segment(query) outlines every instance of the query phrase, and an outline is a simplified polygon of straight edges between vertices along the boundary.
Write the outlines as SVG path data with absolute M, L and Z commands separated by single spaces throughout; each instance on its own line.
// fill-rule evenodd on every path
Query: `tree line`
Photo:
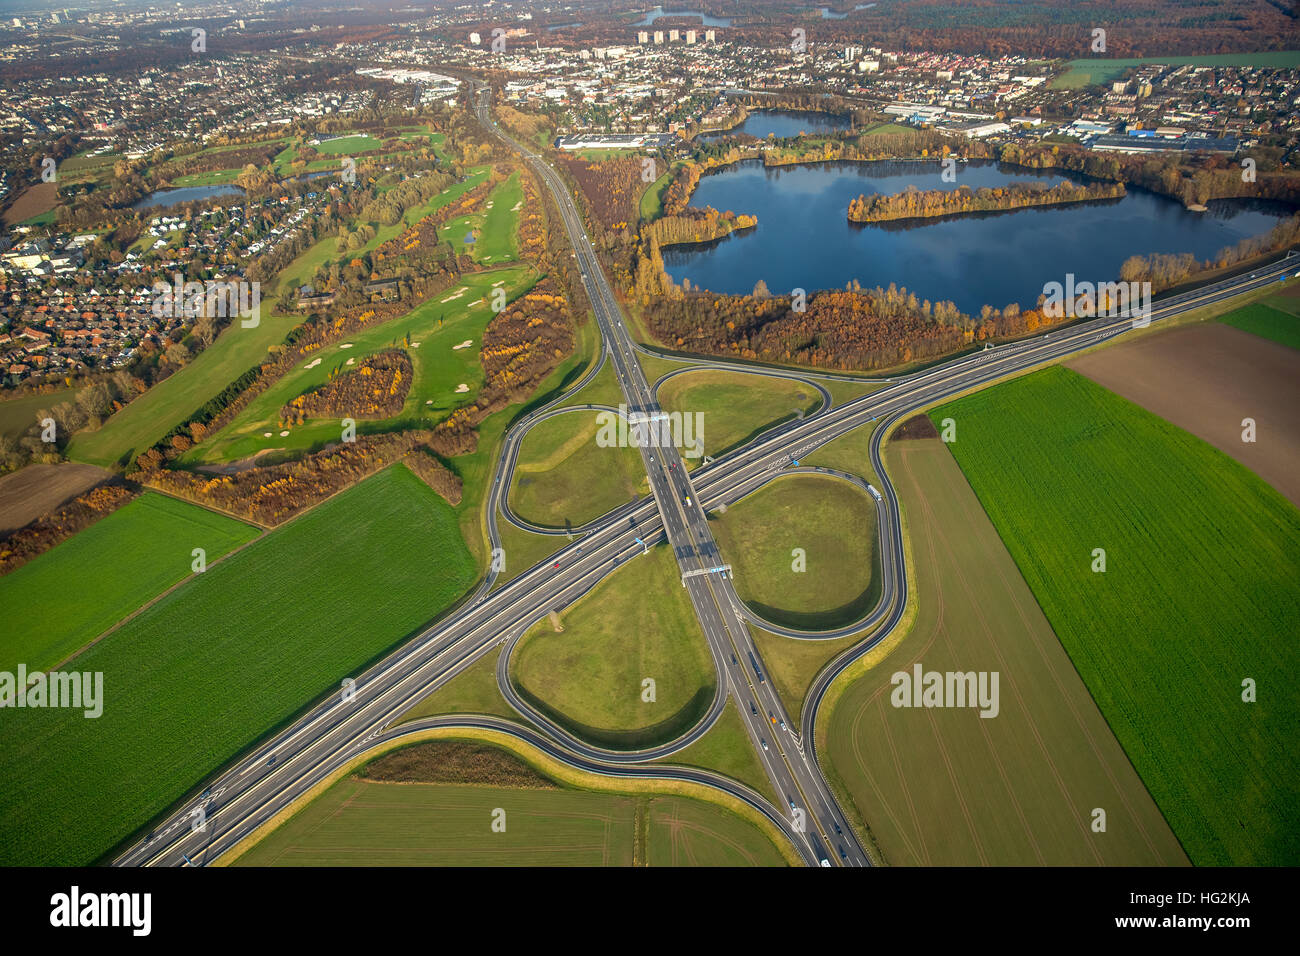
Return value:
M 918 218 L 928 218 L 965 213 L 998 211 L 1123 197 L 1126 189 L 1122 183 L 1100 182 L 1082 185 L 1066 181 L 1050 188 L 1044 183 L 1014 183 L 1006 186 L 973 188 L 963 185 L 954 190 L 932 190 L 922 191 L 911 185 L 899 193 L 861 195 L 849 202 L 848 219 L 854 222 L 865 223 Z

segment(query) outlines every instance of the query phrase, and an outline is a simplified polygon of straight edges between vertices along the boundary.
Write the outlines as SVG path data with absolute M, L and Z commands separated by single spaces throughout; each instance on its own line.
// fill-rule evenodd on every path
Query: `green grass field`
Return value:
M 662 201 L 663 193 L 672 177 L 673 170 L 671 168 L 644 189 L 639 201 L 638 208 L 641 219 L 647 221 L 654 220 L 662 214 Z
M 313 147 L 320 155 L 337 157 L 369 152 L 380 148 L 383 142 L 366 134 L 345 135 L 322 143 Z M 300 154 L 295 142 L 289 142 L 275 157 L 273 161 L 277 174 L 283 176 L 290 174 L 293 163 L 299 160 Z
M 635 358 L 642 368 L 647 380 L 652 384 L 669 372 L 693 364 L 693 360 L 689 358 L 677 359 L 661 358 L 657 356 L 637 353 Z M 635 303 L 629 307 L 629 317 L 632 321 L 634 327 L 639 329 Z M 649 341 L 646 337 L 638 333 L 637 341 Z
M 276 277 L 271 295 L 277 295 L 285 289 L 297 289 L 304 285 L 308 284 L 318 269 L 329 264 L 337 253 L 337 236 L 330 235 L 316 242 L 290 262 Z
M 340 438 L 342 417 L 314 419 L 287 428 L 280 425 L 280 409 L 293 398 L 328 382 L 332 373 L 345 373 L 369 355 L 391 348 L 404 348 L 413 363 L 413 378 L 401 414 L 382 420 L 357 420 L 357 434 L 409 427 L 432 427 L 454 409 L 472 402 L 485 381 L 479 358 L 484 329 L 494 316 L 490 304 L 493 288 L 500 283 L 511 301 L 524 293 L 536 280 L 536 274 L 523 266 L 469 275 L 457 287 L 431 299 L 405 314 L 366 328 L 345 340 L 317 350 L 248 403 L 227 426 L 182 456 L 182 464 L 211 464 L 241 459 L 260 452 L 274 452 L 271 460 L 291 456 Z
M 509 494 L 511 508 L 521 518 L 546 527 L 580 526 L 629 501 L 644 486 L 644 473 L 639 450 L 634 448 L 604 447 L 597 444 L 599 428 L 595 412 L 579 410 L 542 421 L 531 429 L 523 439 Z
M 604 405 L 615 408 L 627 401 L 619 385 L 612 361 L 607 363 L 589 383 L 571 397 L 560 403 L 560 407 L 570 407 L 575 405 L 590 404 Z
M 1220 322 L 1290 347 L 1300 349 L 1300 317 L 1279 310 L 1263 303 L 1255 303 L 1228 314 L 1219 320 Z
M 519 212 L 523 201 L 523 187 L 517 172 L 492 190 L 480 211 L 452 219 L 442 226 L 440 233 L 442 239 L 451 243 L 458 254 L 469 251 L 475 261 L 484 264 L 499 263 L 514 260 L 517 256 L 517 228 Z M 471 233 L 475 241 L 467 245 L 465 240 Z
M 345 256 L 349 259 L 355 256 L 366 254 L 375 250 L 424 218 L 459 198 L 480 184 L 487 178 L 489 167 L 481 166 L 466 171 L 465 181 L 451 185 L 425 203 L 408 209 L 397 223 L 390 225 L 382 225 L 376 222 L 370 224 L 375 227 L 375 235 L 357 251 L 345 253 L 340 259 Z
M 829 467 L 862 477 L 869 482 L 877 481 L 869 456 L 870 439 L 875 426 L 872 422 L 858 427 L 820 447 L 799 461 L 804 465 Z
M 1292 740 L 1300 719 L 1300 692 L 1292 678 L 1300 665 L 1300 513 L 1258 477 L 1209 445 L 1064 368 L 1052 367 L 935 409 L 930 417 L 956 421 L 957 441 L 950 447 L 1097 703 L 1191 858 L 1196 864 L 1300 864 L 1300 754 Z M 1243 703 L 1243 680 L 1256 681 L 1258 702 Z M 1097 548 L 1105 549 L 1106 571 L 1093 572 Z
M 557 633 L 547 619 L 538 623 L 521 639 L 511 662 L 511 678 L 524 697 L 583 738 L 602 745 L 624 749 L 641 748 L 675 738 L 695 724 L 707 710 L 713 698 L 716 679 L 712 660 L 680 580 L 676 561 L 667 546 L 659 546 L 647 554 L 629 558 L 625 565 L 560 615 L 563 631 Z M 648 678 L 655 682 L 655 701 L 643 701 L 643 681 Z
M 872 651 L 874 661 L 822 710 L 819 740 L 825 739 L 823 765 L 846 810 L 870 827 L 870 840 L 890 865 L 1175 865 L 1187 862 L 1173 834 L 1102 717 L 947 448 L 939 440 L 893 441 L 886 448 L 888 466 L 900 499 L 917 613 L 893 649 Z M 901 708 L 892 706 L 893 673 L 910 674 L 918 662 L 925 671 L 999 673 L 998 716 L 983 719 L 974 708 Z M 1091 832 L 1093 808 L 1106 810 L 1106 833 Z
M 92 180 L 105 183 L 112 174 L 115 163 L 122 157 L 114 152 L 92 155 L 87 151 L 64 160 L 58 166 L 59 180 L 64 183 L 72 183 Z
M 396 466 L 354 486 L 179 587 L 77 658 L 76 670 L 103 673 L 103 715 L 86 720 L 81 711 L 21 709 L 6 714 L 0 754 L 0 865 L 93 863 L 265 733 L 279 725 L 441 613 L 466 591 L 477 574 L 450 507 L 404 467 Z
M 229 184 L 233 184 L 241 173 L 242 169 L 232 168 L 228 169 L 211 170 L 203 172 L 179 176 L 171 181 L 171 186 L 175 188 Z
M 703 439 L 704 454 L 715 457 L 743 444 L 770 427 L 816 409 L 820 404 L 820 396 L 809 387 L 793 381 L 719 370 L 710 370 L 680 374 L 665 382 L 659 390 L 660 405 L 665 411 L 703 415 L 695 434 Z M 703 461 L 702 457 L 683 458 L 689 468 L 697 467 Z
M 889 135 L 903 133 L 908 133 L 913 131 L 911 127 L 889 122 L 885 122 L 867 129 L 863 131 L 863 135 L 871 136 L 880 135 Z
M 420 701 L 403 714 L 400 720 L 404 722 L 424 717 L 451 714 L 488 714 L 518 720 L 518 715 L 505 700 L 496 684 L 496 667 L 500 652 L 499 648 L 487 653 L 442 687 Z
M 1157 57 L 1118 59 L 1087 58 L 1069 61 L 1067 72 L 1052 81 L 1051 88 L 1064 89 L 1076 88 L 1092 84 L 1107 84 L 1117 79 L 1128 69 L 1148 63 L 1156 63 L 1177 65 L 1192 64 L 1207 66 L 1251 66 L 1261 68 L 1276 68 L 1293 69 L 1300 66 L 1300 51 L 1271 51 L 1269 52 Z
M 390 783 L 365 780 L 354 776 L 339 781 L 237 861 L 238 866 L 545 866 L 782 866 L 781 853 L 756 826 L 727 810 L 695 799 L 673 795 L 655 796 L 570 789 L 540 789 L 448 783 Z M 504 832 L 492 831 L 493 813 L 504 810 Z
M 648 863 L 652 866 L 728 867 L 781 866 L 783 862 L 775 848 L 751 824 L 699 801 L 677 798 L 663 798 L 649 801 L 648 838 Z
M 812 630 L 842 626 L 863 617 L 879 600 L 878 543 L 876 508 L 867 493 L 841 479 L 797 473 L 770 483 L 731 507 L 713 522 L 721 553 L 730 557 L 738 596 L 769 622 Z
M 315 147 L 318 152 L 328 155 L 339 156 L 368 151 L 376 149 L 383 145 L 381 141 L 367 134 L 357 134 L 332 139 L 322 142 Z
M 0 435 L 17 438 L 38 423 L 37 414 L 42 410 L 48 410 L 63 402 L 75 400 L 76 389 L 65 389 L 50 393 L 29 395 L 0 401 Z
M 243 328 L 240 320 L 233 321 L 212 344 L 189 363 L 133 400 L 110 418 L 97 430 L 78 433 L 69 442 L 66 453 L 70 459 L 109 467 L 130 461 L 150 448 L 176 425 L 198 410 L 230 383 L 262 360 L 270 346 L 280 343 L 302 317 L 268 315 L 270 308 L 264 310 L 257 327 Z
M 635 797 L 572 791 L 540 790 L 475 785 L 373 782 L 350 777 L 339 781 L 237 861 L 236 866 L 632 866 Z M 493 812 L 498 808 L 505 811 L 505 832 L 492 832 Z
M 7 622 L 5 638 L 0 643 L 0 670 L 12 672 L 17 662 L 25 663 L 29 670 L 49 667 L 65 659 L 133 611 L 191 574 L 194 548 L 203 548 L 208 564 L 258 536 L 258 530 L 233 519 L 175 499 L 149 492 L 0 579 L 0 618 Z
M 498 526 L 501 547 L 505 553 L 505 563 L 498 577 L 496 587 L 502 586 L 510 580 L 547 558 L 569 542 L 563 536 L 538 534 L 520 529 L 503 520 Z

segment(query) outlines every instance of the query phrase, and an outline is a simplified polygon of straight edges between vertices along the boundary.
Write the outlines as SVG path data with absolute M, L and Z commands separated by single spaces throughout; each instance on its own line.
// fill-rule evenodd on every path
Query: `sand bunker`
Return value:
M 456 393 L 464 393 L 469 391 L 469 386 L 465 383 L 461 383 L 455 390 Z
M 343 343 L 338 347 L 341 349 L 349 349 L 353 347 L 352 343 Z
M 521 208 L 522 204 L 522 200 L 516 203 L 511 209 L 511 211 L 517 211 Z
M 350 358 L 346 361 L 345 365 L 350 366 L 354 364 L 355 359 L 354 358 Z
M 272 437 L 273 433 L 269 431 L 267 431 L 263 433 L 264 438 L 268 438 Z
M 318 357 L 312 361 L 304 366 L 305 369 L 311 369 L 321 364 L 322 359 Z
M 287 430 L 283 430 L 279 432 L 280 437 L 286 437 L 291 433 Z
M 463 295 L 468 291 L 468 287 L 461 287 L 452 294 L 440 300 L 441 303 L 446 303 L 461 297 Z
M 461 350 L 470 347 L 473 343 L 473 339 L 468 339 L 452 347 L 454 351 L 455 350 Z

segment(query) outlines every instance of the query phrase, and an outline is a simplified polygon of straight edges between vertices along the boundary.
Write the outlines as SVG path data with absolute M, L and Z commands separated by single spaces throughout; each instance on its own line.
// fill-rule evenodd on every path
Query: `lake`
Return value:
M 699 142 L 711 142 L 727 135 L 742 133 L 761 138 L 773 135 L 778 138 L 794 137 L 802 133 L 816 134 L 846 130 L 851 126 L 848 115 L 821 112 L 780 110 L 757 110 L 750 113 L 742 124 L 729 130 L 698 136 Z
M 1036 180 L 1055 185 L 1067 177 L 1080 183 L 1087 180 L 1067 173 L 1034 171 L 988 162 L 957 164 L 956 183 L 942 182 L 939 162 L 834 163 L 766 168 L 754 159 L 702 177 L 690 205 L 757 215 L 757 227 L 706 245 L 664 248 L 664 267 L 677 284 L 687 277 L 693 286 L 727 294 L 749 294 L 761 278 L 773 294 L 844 287 L 855 278 L 865 287 L 897 285 L 933 301 L 950 300 L 967 313 L 977 313 L 984 304 L 1033 306 L 1047 281 L 1062 281 L 1072 271 L 1080 282 L 1118 280 L 1120 266 L 1131 254 L 1191 253 L 1203 260 L 1245 237 L 1264 234 L 1291 211 L 1281 204 L 1244 200 L 1215 201 L 1205 213 L 1188 212 L 1178 202 L 1134 188 L 1122 199 L 906 222 L 860 225 L 847 221 L 847 203 L 860 194 L 900 192 L 911 184 L 922 190 L 990 186 Z
M 648 26 L 665 17 L 686 17 L 699 18 L 703 26 L 710 27 L 729 27 L 732 22 L 730 18 L 720 18 L 707 15 L 700 11 L 690 10 L 666 10 L 661 6 L 657 6 L 651 11 L 646 13 L 643 19 L 633 25 L 638 26 Z
M 244 190 L 236 185 L 222 185 L 200 186 L 179 188 L 156 191 L 131 206 L 132 209 L 142 209 L 154 207 L 161 207 L 231 195 L 244 195 Z

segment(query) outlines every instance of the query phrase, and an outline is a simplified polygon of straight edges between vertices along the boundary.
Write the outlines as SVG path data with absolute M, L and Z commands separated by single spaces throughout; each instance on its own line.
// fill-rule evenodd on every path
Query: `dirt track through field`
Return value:
M 1066 364 L 1090 379 L 1215 446 L 1249 468 L 1300 508 L 1300 430 L 1294 426 L 1300 392 L 1300 351 L 1226 325 L 1209 323 L 1184 327 L 1085 355 Z M 1242 420 L 1251 417 L 1256 422 L 1256 442 L 1244 442 Z

